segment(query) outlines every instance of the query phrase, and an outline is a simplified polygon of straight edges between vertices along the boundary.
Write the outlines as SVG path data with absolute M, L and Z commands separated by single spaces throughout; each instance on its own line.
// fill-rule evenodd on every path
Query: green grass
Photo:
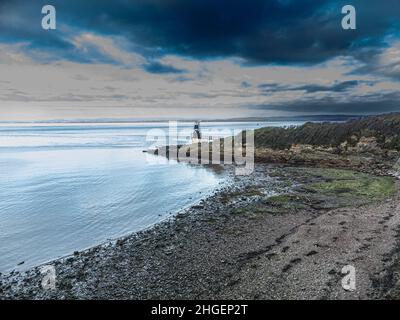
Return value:
M 293 200 L 293 196 L 288 194 L 283 194 L 281 195 L 273 196 L 268 198 L 267 201 L 268 202 L 272 204 L 282 204 L 287 203 Z
M 317 192 L 321 192 L 325 194 L 333 194 L 344 197 L 359 197 L 363 199 L 372 201 L 377 200 L 381 200 L 391 196 L 395 193 L 395 178 L 386 176 L 382 177 L 346 170 L 330 169 L 320 169 L 315 171 L 327 181 L 312 183 L 307 187 Z
M 296 171 L 287 171 L 295 180 L 300 179 L 302 186 L 293 188 L 290 192 L 269 197 L 263 196 L 259 189 L 255 188 L 246 190 L 242 192 L 233 193 L 229 194 L 229 198 L 243 196 L 261 196 L 256 203 L 233 209 L 231 214 L 240 215 L 245 215 L 250 218 L 254 219 L 267 214 L 277 214 L 294 213 L 303 210 L 328 210 L 343 207 L 349 207 L 362 205 L 388 198 L 396 192 L 396 178 L 387 176 L 376 176 L 349 170 L 336 169 L 308 168 L 296 168 Z
M 299 194 L 280 194 L 282 195 L 273 196 L 266 199 L 264 201 L 267 207 L 274 207 L 284 209 L 293 210 L 297 210 L 302 209 L 306 207 L 305 204 L 308 200 L 303 196 Z
M 261 191 L 255 187 L 252 188 L 238 192 L 232 192 L 224 194 L 223 197 L 222 202 L 224 202 L 224 203 L 228 202 L 232 199 L 240 197 L 252 197 L 259 196 L 263 195 L 262 191 Z
M 330 169 L 317 168 L 313 168 L 315 169 L 301 169 L 307 171 L 311 176 L 324 178 L 325 179 L 346 180 L 357 179 L 363 175 L 365 176 L 366 174 L 350 170 L 336 169 L 328 168 Z

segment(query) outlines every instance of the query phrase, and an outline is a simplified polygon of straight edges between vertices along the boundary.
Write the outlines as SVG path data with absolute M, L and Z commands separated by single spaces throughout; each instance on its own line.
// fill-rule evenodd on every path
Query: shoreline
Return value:
M 195 200 L 190 204 L 186 205 L 177 211 L 168 213 L 159 221 L 151 224 L 139 230 L 126 233 L 120 236 L 113 238 L 108 238 L 105 240 L 94 244 L 82 249 L 77 249 L 70 253 L 46 260 L 46 261 L 31 265 L 26 266 L 26 261 L 22 261 L 18 264 L 14 266 L 12 270 L 6 271 L 0 271 L 0 281 L 2 276 L 5 277 L 18 273 L 22 274 L 30 270 L 39 268 L 43 266 L 51 264 L 57 261 L 63 261 L 74 256 L 75 252 L 85 253 L 94 248 L 103 246 L 114 245 L 119 240 L 124 239 L 129 237 L 133 237 L 137 234 L 148 231 L 160 224 L 168 223 L 174 220 L 176 216 L 189 210 L 193 207 L 195 207 L 216 193 L 221 192 L 230 187 L 233 182 L 232 168 L 224 168 L 224 177 L 215 188 L 206 192 L 200 192 L 201 197 L 196 199 L 193 195 L 188 199 Z
M 386 199 L 363 204 L 358 208 L 348 206 L 347 199 L 325 197 L 321 199 L 301 190 L 307 185 L 315 185 L 319 180 L 310 172 L 315 170 L 258 164 L 252 176 L 233 177 L 234 184 L 225 187 L 195 205 L 147 229 L 51 262 L 56 268 L 56 290 L 43 291 L 41 287 L 40 265 L 25 272 L 0 276 L 0 299 L 221 299 L 251 299 L 366 298 L 377 294 L 376 283 L 381 283 L 374 278 L 388 276 L 381 271 L 388 269 L 391 262 L 387 257 L 396 247 L 397 228 L 400 223 L 391 208 L 399 197 L 398 187 L 393 195 Z M 352 260 L 363 270 L 360 287 L 356 292 L 345 292 L 340 285 L 340 265 Z M 296 197 L 307 196 L 301 200 L 286 199 L 293 189 L 297 189 Z M 363 237 L 350 238 L 351 233 L 358 230 L 363 232 Z M 354 214 L 358 212 L 369 212 L 369 219 Z M 267 193 L 272 189 L 279 191 L 275 196 Z M 382 221 L 381 212 L 388 215 Z M 364 270 L 366 259 L 368 268 Z

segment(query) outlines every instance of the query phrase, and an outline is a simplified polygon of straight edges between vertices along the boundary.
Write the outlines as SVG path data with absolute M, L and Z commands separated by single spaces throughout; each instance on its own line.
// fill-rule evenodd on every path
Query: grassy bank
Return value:
M 257 147 L 265 147 L 275 149 L 288 149 L 295 144 L 330 147 L 338 147 L 344 143 L 351 147 L 356 146 L 362 138 L 374 138 L 378 147 L 382 149 L 395 150 L 400 151 L 400 114 L 396 114 L 368 117 L 349 121 L 345 123 L 307 123 L 299 127 L 281 128 L 275 128 L 271 127 L 259 129 L 255 131 L 255 142 Z
M 277 214 L 296 213 L 297 211 L 306 209 L 327 210 L 343 207 L 349 207 L 363 205 L 382 200 L 390 197 L 395 193 L 396 189 L 395 178 L 387 176 L 376 176 L 369 174 L 348 170 L 332 169 L 286 168 L 283 170 L 277 169 L 276 175 L 279 176 L 283 187 L 284 185 L 289 186 L 288 192 L 273 196 L 266 196 L 264 190 L 258 190 L 255 188 L 238 193 L 227 194 L 225 198 L 233 201 L 237 198 L 249 197 L 253 197 L 254 201 L 241 207 L 234 209 L 234 214 L 245 214 L 254 216 L 261 214 Z

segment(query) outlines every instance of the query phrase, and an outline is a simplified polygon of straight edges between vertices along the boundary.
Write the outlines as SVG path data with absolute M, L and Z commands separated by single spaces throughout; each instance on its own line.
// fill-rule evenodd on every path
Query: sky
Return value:
M 400 111 L 400 0 L 217 0 L 45 0 L 0 0 L 0 121 L 28 121 L 106 119 L 158 120 L 171 119 L 217 119 L 325 114 L 373 114 Z M 41 25 L 43 5 L 52 4 L 56 9 L 57 30 L 44 30 Z M 350 4 L 356 8 L 357 30 L 343 30 L 342 25 L 342 6 Z

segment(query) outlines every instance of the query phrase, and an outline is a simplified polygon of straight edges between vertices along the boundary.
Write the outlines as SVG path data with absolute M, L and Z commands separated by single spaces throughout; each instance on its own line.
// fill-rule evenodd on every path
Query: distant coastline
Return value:
M 192 123 L 199 120 L 207 123 L 230 122 L 269 122 L 292 121 L 344 121 L 352 119 L 358 119 L 364 117 L 372 116 L 374 115 L 337 114 L 317 115 L 282 116 L 264 117 L 246 117 L 214 119 L 181 118 L 171 119 L 127 119 L 113 118 L 91 119 L 60 119 L 48 120 L 26 121 L 0 121 L 0 125 L 5 124 L 83 124 L 120 124 L 143 123 L 161 123 L 171 121 L 177 121 L 183 123 Z

